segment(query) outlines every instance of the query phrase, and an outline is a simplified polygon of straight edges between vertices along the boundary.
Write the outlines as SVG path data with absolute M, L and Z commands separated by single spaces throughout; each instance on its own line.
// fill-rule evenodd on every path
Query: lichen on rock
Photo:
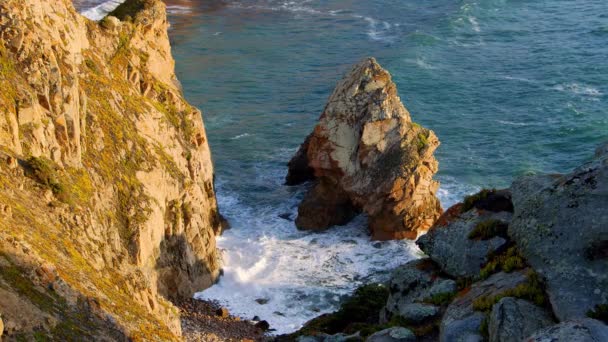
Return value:
M 358 211 L 368 215 L 372 238 L 380 240 L 409 238 L 413 239 L 430 227 L 443 211 L 435 194 L 439 185 L 433 178 L 439 165 L 432 154 L 439 145 L 439 141 L 433 132 L 414 123 L 397 94 L 397 89 L 390 76 L 373 58 L 368 58 L 355 66 L 336 87 L 313 131 L 289 164 L 287 183 L 292 185 L 314 178 L 316 184 L 307 194 L 300 206 L 296 224 L 300 229 L 322 230 L 334 225 L 346 224 Z
M 60 324 L 85 313 L 92 318 L 80 325 L 92 339 L 116 339 L 118 335 L 135 340 L 177 340 L 181 334 L 178 312 L 167 300 L 185 298 L 213 284 L 220 271 L 214 236 L 222 229 L 214 191 L 212 162 L 200 111 L 185 102 L 175 74 L 167 30 L 168 26 L 164 3 L 159 0 L 129 0 L 124 4 L 130 11 L 120 18 L 108 17 L 97 24 L 79 15 L 69 0 L 5 0 L 0 3 L 0 101 L 0 199 L 2 214 L 0 221 L 0 250 L 8 265 L 17 265 L 25 273 L 18 283 L 37 290 L 20 293 L 9 268 L 3 267 L 0 273 L 0 291 L 20 295 L 31 309 L 31 323 L 9 331 L 9 336 L 33 339 L 36 334 L 58 339 Z M 47 263 L 56 271 L 56 278 L 41 292 L 36 288 L 47 277 L 34 271 Z M 44 311 L 38 298 L 44 295 L 66 303 L 50 311 Z M 9 303 L 0 301 L 5 326 L 15 326 Z

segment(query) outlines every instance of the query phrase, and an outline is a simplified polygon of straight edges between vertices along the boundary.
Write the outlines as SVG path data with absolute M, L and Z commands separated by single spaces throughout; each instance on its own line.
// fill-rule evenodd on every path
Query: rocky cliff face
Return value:
M 215 238 L 221 229 L 213 185 L 213 169 L 201 113 L 184 100 L 174 73 L 164 5 L 160 0 L 129 0 L 110 17 L 98 23 L 89 21 L 75 12 L 69 0 L 5 0 L 0 3 L 0 225 L 0 312 L 7 336 L 30 339 L 36 334 L 62 340 L 75 336 L 101 340 L 119 338 L 173 340 L 179 337 L 180 329 L 177 310 L 164 298 L 179 299 L 211 285 L 219 274 Z
M 440 184 L 432 179 L 439 165 L 432 154 L 439 145 L 439 141 L 433 132 L 412 122 L 410 115 L 399 99 L 396 87 L 388 73 L 372 57 L 358 64 L 337 86 L 313 131 L 289 164 L 288 184 L 295 184 L 315 178 L 315 185 L 300 205 L 296 224 L 299 228 L 317 230 L 347 223 L 359 210 L 369 215 L 369 225 L 373 238 L 378 240 L 416 238 L 418 233 L 426 231 L 443 211 L 435 194 Z

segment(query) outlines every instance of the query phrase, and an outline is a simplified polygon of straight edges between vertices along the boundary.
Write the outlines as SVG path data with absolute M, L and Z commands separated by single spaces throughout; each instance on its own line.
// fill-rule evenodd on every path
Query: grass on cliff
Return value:
M 491 310 L 494 305 L 503 298 L 507 297 L 511 297 L 523 299 L 530 301 L 539 306 L 543 306 L 547 305 L 548 301 L 545 291 L 545 285 L 543 279 L 538 274 L 533 271 L 529 271 L 527 275 L 527 279 L 525 283 L 519 285 L 514 288 L 506 290 L 494 296 L 486 296 L 477 298 L 473 303 L 473 308 L 478 311 L 483 311 L 487 312 Z
M 484 265 L 480 271 L 479 278 L 483 280 L 486 279 L 493 274 L 503 271 L 509 273 L 516 270 L 525 268 L 526 264 L 524 259 L 519 252 L 515 245 L 508 248 L 502 250 L 504 251 L 497 253 L 490 253 L 488 259 L 489 261 Z
M 353 295 L 344 301 L 339 310 L 333 313 L 320 316 L 310 321 L 292 337 L 307 335 L 313 335 L 320 332 L 330 334 L 334 334 L 342 332 L 353 333 L 360 330 L 361 326 L 370 326 L 378 324 L 380 310 L 384 307 L 388 298 L 389 292 L 385 286 L 378 284 L 370 284 L 358 288 Z
M 488 240 L 497 236 L 506 237 L 507 233 L 508 225 L 504 222 L 500 220 L 494 219 L 490 219 L 477 223 L 473 230 L 468 234 L 468 238 L 471 239 Z
M 485 199 L 490 195 L 496 192 L 496 190 L 494 189 L 482 189 L 481 191 L 477 193 L 472 195 L 466 196 L 461 207 L 461 213 L 464 213 L 474 208 L 476 203 Z

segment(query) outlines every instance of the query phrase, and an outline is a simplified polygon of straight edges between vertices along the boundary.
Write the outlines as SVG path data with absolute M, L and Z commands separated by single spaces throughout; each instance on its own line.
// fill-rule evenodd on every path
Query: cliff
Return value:
M 91 339 L 176 340 L 180 335 L 179 312 L 169 301 L 192 296 L 193 292 L 210 286 L 218 276 L 218 258 L 214 238 L 221 230 L 213 183 L 213 168 L 201 113 L 185 101 L 174 73 L 164 4 L 159 0 L 129 0 L 109 17 L 98 23 L 87 20 L 75 12 L 70 0 L 5 0 L 0 3 L 0 203 L 0 310 L 5 334 L 9 339 L 46 337 L 58 340 Z

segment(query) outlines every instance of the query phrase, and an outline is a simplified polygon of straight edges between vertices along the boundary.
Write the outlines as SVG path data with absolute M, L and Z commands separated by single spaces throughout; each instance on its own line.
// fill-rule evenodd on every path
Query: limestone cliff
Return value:
M 432 154 L 439 145 L 439 141 L 433 132 L 413 122 L 408 111 L 402 104 L 390 75 L 372 57 L 355 66 L 337 86 L 313 131 L 290 162 L 287 184 L 295 184 L 311 179 L 316 179 L 316 183 L 300 205 L 296 224 L 299 228 L 317 230 L 347 223 L 359 210 L 369 215 L 369 226 L 374 239 L 384 240 L 389 239 L 416 238 L 418 233 L 426 231 L 443 211 L 435 194 L 440 184 L 432 179 L 439 166 Z
M 98 23 L 90 21 L 75 12 L 70 0 L 2 0 L 0 4 L 0 312 L 8 338 L 45 336 L 60 340 L 93 339 L 176 340 L 180 337 L 179 312 L 165 299 L 180 299 L 211 285 L 217 277 L 219 268 L 215 242 L 220 226 L 213 182 L 213 168 L 201 113 L 185 101 L 174 73 L 164 4 L 159 0 L 129 0 L 111 16 Z

